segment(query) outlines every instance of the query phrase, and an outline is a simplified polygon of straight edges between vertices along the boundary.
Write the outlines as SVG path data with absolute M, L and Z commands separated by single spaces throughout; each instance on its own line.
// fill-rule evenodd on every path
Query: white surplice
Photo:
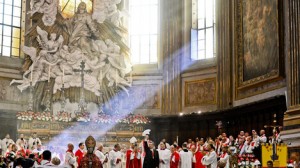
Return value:
M 117 151 L 113 150 L 109 152 L 109 158 L 110 168 L 121 168 L 122 166 L 122 153 L 119 151 Z M 120 161 L 117 163 L 118 158 Z
M 210 152 L 202 158 L 201 163 L 202 161 L 202 164 L 207 166 L 210 165 L 210 168 L 217 168 L 217 155 L 215 151 L 212 151 Z
M 75 160 L 77 160 L 75 155 L 73 154 L 72 156 L 72 153 L 68 152 L 66 152 L 64 166 L 68 168 L 72 168 L 71 164 L 72 166 L 73 164 L 75 168 L 78 166 L 77 163 L 77 161 Z
M 180 150 L 179 156 L 180 154 L 180 168 L 192 168 L 192 164 L 193 156 L 192 152 L 185 149 L 181 151 Z
M 226 164 L 224 168 L 230 168 L 230 164 L 229 159 L 230 155 L 227 153 L 223 154 L 222 154 L 220 158 L 221 163 L 222 162 L 225 162 Z
M 2 152 L 2 156 L 5 156 L 5 154 L 10 143 L 11 144 L 15 144 L 13 140 L 11 139 L 4 138 L 1 143 Z
M 171 153 L 169 149 L 165 149 L 163 150 L 158 150 L 159 155 L 159 159 L 163 161 L 163 163 L 161 162 L 160 161 L 159 168 L 170 168 L 170 165 Z

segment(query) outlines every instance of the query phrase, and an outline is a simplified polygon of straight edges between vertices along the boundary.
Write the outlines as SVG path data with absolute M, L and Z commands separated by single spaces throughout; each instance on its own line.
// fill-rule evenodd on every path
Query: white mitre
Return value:
M 138 140 L 134 137 L 133 137 L 129 140 L 131 144 L 135 144 L 137 141 Z
M 142 136 L 150 135 L 150 131 L 152 130 L 149 129 L 145 130 L 142 134 Z

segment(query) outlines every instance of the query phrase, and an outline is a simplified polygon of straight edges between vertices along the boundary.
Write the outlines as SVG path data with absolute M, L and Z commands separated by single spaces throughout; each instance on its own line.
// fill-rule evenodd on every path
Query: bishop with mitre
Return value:
M 138 152 L 137 139 L 134 137 L 133 136 L 130 140 L 130 145 L 131 143 L 130 149 L 127 150 L 126 155 L 126 168 L 139 168 L 143 167 L 141 165 L 141 155 L 139 151 Z

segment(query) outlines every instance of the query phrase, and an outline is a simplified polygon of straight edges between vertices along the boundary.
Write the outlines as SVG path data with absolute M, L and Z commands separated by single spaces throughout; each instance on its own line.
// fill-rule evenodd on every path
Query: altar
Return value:
M 133 135 L 138 139 L 142 140 L 142 133 L 147 126 L 147 124 L 120 123 L 103 123 L 103 124 L 88 122 L 71 122 L 49 121 L 44 121 L 34 120 L 28 121 L 22 120 L 18 120 L 18 124 L 17 129 L 19 135 L 23 133 L 27 140 L 35 131 L 40 139 L 41 139 L 43 146 L 65 146 L 69 143 L 72 143 L 76 146 L 79 142 L 83 142 L 90 134 L 96 139 L 97 143 L 101 143 L 105 146 L 112 146 L 117 143 L 122 144 L 129 145 L 129 140 Z

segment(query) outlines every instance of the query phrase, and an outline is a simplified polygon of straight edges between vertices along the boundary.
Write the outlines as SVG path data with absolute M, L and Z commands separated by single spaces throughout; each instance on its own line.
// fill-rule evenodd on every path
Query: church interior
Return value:
M 300 168 L 300 0 L 90 0 L 0 0 L 0 146 L 1 166 L 37 167 L 50 164 L 63 167 L 150 168 L 182 168 L 289 167 Z M 23 164 L 29 158 L 35 163 L 30 166 Z M 211 153 L 215 153 L 215 161 L 208 163 Z M 154 152 L 153 157 L 148 157 L 147 150 Z M 191 159 L 184 160 L 186 153 L 191 154 Z M 158 151 L 158 162 L 154 161 L 156 156 L 154 151 Z M 74 164 L 69 161 L 75 158 Z

